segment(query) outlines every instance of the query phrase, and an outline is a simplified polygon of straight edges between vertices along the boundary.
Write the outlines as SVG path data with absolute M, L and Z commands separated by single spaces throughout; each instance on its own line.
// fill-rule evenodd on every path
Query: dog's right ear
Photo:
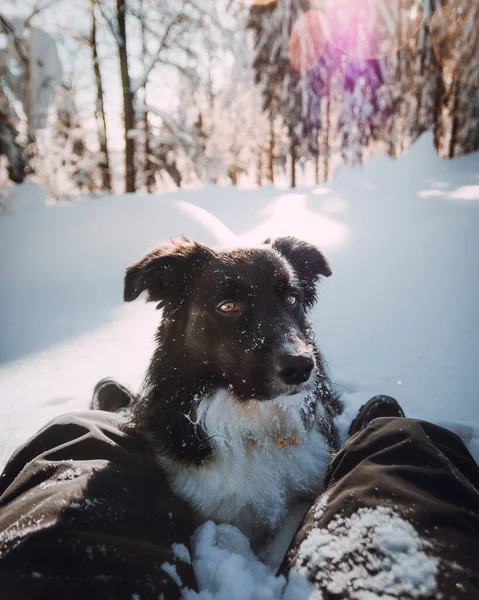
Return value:
M 159 307 L 179 299 L 182 293 L 187 293 L 193 273 L 197 272 L 204 262 L 213 252 L 208 247 L 185 238 L 181 238 L 159 246 L 147 254 L 136 263 L 127 268 L 124 283 L 124 301 L 130 302 L 136 299 L 143 292 L 147 293 L 147 301 L 154 301 L 159 302 Z

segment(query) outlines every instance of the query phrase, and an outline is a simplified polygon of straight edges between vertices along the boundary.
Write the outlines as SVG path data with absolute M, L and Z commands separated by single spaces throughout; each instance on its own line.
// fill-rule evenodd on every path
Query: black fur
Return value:
M 282 346 L 286 338 L 296 340 L 305 356 L 315 354 L 317 364 L 316 399 L 325 406 L 326 419 L 319 425 L 334 451 L 338 449 L 338 436 L 333 419 L 338 406 L 333 395 L 322 357 L 314 342 L 305 313 L 316 301 L 315 285 L 319 276 L 329 276 L 331 271 L 322 253 L 314 246 L 291 237 L 267 241 L 257 248 L 239 248 L 231 250 L 216 250 L 184 238 L 158 247 L 126 270 L 124 300 L 133 301 L 143 292 L 163 310 L 163 317 L 156 336 L 157 346 L 147 373 L 140 399 L 136 404 L 130 426 L 148 439 L 156 451 L 184 464 L 201 464 L 212 455 L 212 447 L 198 427 L 193 424 L 195 399 L 208 395 L 219 389 L 229 389 L 239 401 L 273 399 L 277 394 L 273 380 L 285 355 Z M 221 312 L 218 307 L 223 301 L 234 301 L 237 310 L 230 313 Z M 293 293 L 299 298 L 294 307 L 287 303 Z

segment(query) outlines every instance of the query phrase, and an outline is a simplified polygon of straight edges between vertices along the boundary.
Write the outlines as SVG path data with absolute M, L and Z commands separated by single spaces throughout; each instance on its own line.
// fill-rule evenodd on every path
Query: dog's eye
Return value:
M 296 294 L 292 293 L 294 294 L 289 294 L 286 299 L 286 303 L 291 306 L 293 306 L 297 304 L 299 300 L 299 298 L 298 294 Z
M 231 301 L 225 301 L 227 302 L 223 302 L 217 306 L 218 310 L 224 313 L 229 313 L 233 312 L 237 310 L 237 307 L 235 303 Z

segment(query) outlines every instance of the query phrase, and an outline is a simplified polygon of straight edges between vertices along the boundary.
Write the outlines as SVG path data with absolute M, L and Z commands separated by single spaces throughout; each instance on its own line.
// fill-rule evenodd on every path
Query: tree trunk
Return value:
M 18 36 L 18 32 L 14 31 L 13 38 L 13 42 L 17 53 L 20 59 L 23 68 L 24 74 L 23 95 L 22 102 L 26 118 L 27 147 L 31 147 L 35 144 L 36 138 L 35 107 L 33 101 L 35 94 L 33 82 L 32 72 L 31 53 L 25 45 L 25 41 L 22 36 Z
M 121 76 L 123 95 L 124 123 L 125 155 L 125 192 L 130 193 L 135 192 L 134 146 L 134 140 L 129 137 L 129 132 L 134 129 L 134 120 L 133 95 L 131 89 L 127 53 L 126 22 L 126 0 L 117 0 L 117 13 L 119 44 L 118 48 L 119 54 Z
M 319 175 L 319 160 L 320 150 L 319 139 L 320 135 L 318 130 L 316 137 L 316 151 L 314 155 L 315 181 L 316 185 L 320 184 Z
M 109 192 L 112 192 L 111 181 L 111 176 L 107 136 L 107 130 L 104 106 L 104 99 L 103 86 L 97 49 L 96 23 L 95 8 L 96 0 L 91 0 L 91 13 L 92 17 L 91 38 L 92 57 L 96 88 L 95 118 L 97 123 L 97 127 L 99 147 L 103 157 L 100 163 L 102 182 L 102 189 Z
M 145 109 L 143 113 L 144 141 L 143 174 L 144 180 L 144 184 L 148 193 L 150 193 L 154 190 L 156 183 L 155 173 L 156 171 L 156 166 L 152 160 L 152 153 L 150 139 L 150 133 L 148 111 Z M 142 52 L 142 58 L 143 64 L 146 64 L 147 58 L 147 51 L 146 32 L 143 11 L 143 0 L 140 1 L 141 26 Z M 143 103 L 146 108 L 147 105 L 147 84 L 148 78 L 145 78 L 145 82 L 143 88 Z
M 238 168 L 236 164 L 232 164 L 228 169 L 228 174 L 230 178 L 231 182 L 233 186 L 237 186 L 238 172 Z M 217 184 L 216 183 L 216 179 L 213 179 L 213 183 Z
M 457 141 L 457 137 L 459 122 L 458 108 L 459 102 L 459 83 L 455 79 L 452 85 L 452 109 L 449 114 L 452 114 L 452 118 L 451 133 L 448 152 L 448 157 L 452 159 L 455 155 L 455 149 Z
M 415 72 L 414 81 L 424 81 L 423 77 L 424 77 L 426 61 L 426 54 L 428 51 L 428 44 L 430 41 L 427 35 L 425 24 L 422 24 L 420 30 L 418 43 L 419 63 L 419 73 Z M 424 92 L 423 85 L 420 85 L 419 90 L 416 86 L 415 94 L 417 101 L 417 108 L 413 115 L 414 119 L 413 133 L 414 137 L 418 136 L 420 131 L 424 128 L 422 112 L 424 100 L 423 95 Z
M 328 181 L 329 177 L 329 169 L 330 147 L 330 141 L 331 119 L 331 84 L 328 87 L 327 101 L 326 108 L 326 117 L 325 138 L 323 146 L 323 182 Z
M 262 154 L 261 149 L 258 149 L 257 160 L 256 182 L 257 186 L 262 186 Z
M 148 116 L 148 112 L 145 110 L 143 116 L 145 136 L 144 149 L 144 169 L 145 185 L 148 193 L 153 192 L 156 185 L 155 173 L 157 168 L 152 159 L 152 152 L 150 142 L 150 132 Z M 145 101 L 146 99 L 146 86 L 145 88 Z
M 267 178 L 271 185 L 274 185 L 274 149 L 275 143 L 274 126 L 274 122 L 272 117 L 270 117 L 270 136 L 268 149 L 267 162 Z
M 436 82 L 434 110 L 433 121 L 434 143 L 437 152 L 441 157 L 442 120 L 441 109 L 444 97 L 445 97 L 445 91 L 443 75 L 439 67 L 436 69 Z
M 296 146 L 292 145 L 290 150 L 291 168 L 291 188 L 295 188 L 296 186 Z

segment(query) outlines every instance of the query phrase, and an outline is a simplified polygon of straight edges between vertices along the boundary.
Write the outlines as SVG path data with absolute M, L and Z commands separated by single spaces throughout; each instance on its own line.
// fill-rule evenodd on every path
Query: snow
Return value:
M 188 563 L 186 564 L 191 564 L 191 558 L 190 553 L 188 549 L 184 544 L 174 543 L 172 545 L 172 549 L 175 555 L 183 562 Z
M 184 591 L 184 600 L 290 600 L 305 600 L 322 598 L 305 576 L 318 582 L 334 595 L 354 589 L 354 597 L 360 600 L 371 600 L 375 598 L 422 597 L 435 595 L 438 560 L 427 555 L 429 543 L 421 539 L 412 525 L 403 520 L 390 508 L 380 507 L 376 509 L 363 508 L 348 518 L 337 517 L 324 529 L 314 528 L 301 545 L 299 551 L 300 560 L 288 581 L 282 576 L 274 576 L 274 570 L 259 561 L 251 550 L 248 539 L 236 528 L 228 524 L 216 525 L 210 521 L 199 528 L 194 537 L 193 565 L 200 592 Z M 324 569 L 330 562 L 336 566 L 334 570 Z M 316 520 L 321 516 L 318 509 L 315 515 Z M 324 510 L 327 499 L 320 506 Z
M 314 528 L 301 544 L 299 551 L 300 562 L 291 573 L 288 581 L 282 576 L 275 576 L 275 571 L 260 561 L 251 550 L 249 540 L 237 528 L 227 524 L 217 525 L 210 521 L 198 528 L 193 541 L 193 565 L 200 592 L 185 590 L 183 597 L 188 600 L 318 600 L 322 597 L 308 580 L 307 576 L 319 583 L 333 594 L 354 590 L 352 597 L 362 600 L 403 597 L 413 598 L 435 595 L 438 560 L 427 555 L 429 543 L 421 539 L 412 525 L 406 522 L 390 508 L 380 507 L 375 509 L 363 508 L 348 518 L 337 517 L 324 529 Z M 316 507 L 315 520 L 320 519 L 327 503 L 327 494 Z M 335 570 L 323 569 L 329 563 L 335 564 Z
M 313 591 L 312 585 L 302 577 L 294 574 L 288 583 L 283 576 L 275 577 L 273 570 L 258 560 L 251 550 L 248 539 L 235 527 L 226 524 L 216 525 L 210 521 L 200 527 L 195 534 L 193 563 L 200 592 L 185 590 L 184 595 L 185 600 L 266 600 L 306 600 Z
M 377 156 L 363 168 L 344 169 L 327 185 L 288 191 L 267 187 L 250 190 L 211 186 L 156 196 L 122 195 L 47 207 L 41 188 L 27 184 L 11 188 L 0 218 L 0 397 L 3 425 L 0 431 L 0 464 L 4 464 L 13 450 L 56 414 L 88 408 L 94 384 L 106 375 L 115 377 L 135 390 L 140 385 L 152 348 L 152 340 L 160 314 L 143 302 L 122 305 L 123 270 L 161 239 L 186 235 L 208 244 L 251 243 L 272 236 L 289 234 L 319 244 L 329 260 L 334 275 L 321 283 L 319 303 L 312 313 L 316 336 L 346 406 L 339 423 L 343 439 L 360 405 L 377 392 L 397 397 L 409 417 L 422 418 L 449 427 L 463 438 L 475 459 L 479 460 L 479 408 L 477 391 L 479 382 L 479 270 L 476 265 L 479 248 L 479 154 L 443 161 L 435 154 L 431 133 L 423 135 L 399 161 Z M 192 563 L 202 578 L 200 598 L 306 598 L 311 590 L 300 576 L 286 585 L 285 579 L 273 577 L 273 570 L 254 557 L 244 536 L 229 526 L 204 525 L 197 534 Z M 415 551 L 424 552 L 419 541 Z
M 434 189 L 436 188 L 422 190 L 418 192 L 418 196 L 422 198 L 435 197 L 449 198 L 452 200 L 475 201 L 479 201 L 479 185 L 471 185 L 469 186 L 462 186 L 450 192 L 447 192 L 441 189 Z M 436 187 L 443 187 L 438 185 L 436 183 Z
M 412 525 L 400 518 L 392 509 L 385 507 L 360 509 L 350 517 L 344 518 L 338 515 L 325 529 L 314 528 L 299 547 L 300 566 L 295 569 L 300 574 L 309 575 L 333 594 L 340 594 L 354 590 L 352 597 L 362 600 L 369 598 L 387 597 L 396 598 L 405 596 L 409 598 L 433 596 L 436 589 L 436 576 L 438 569 L 438 559 L 427 556 L 429 543 L 421 539 Z M 332 564 L 334 569 L 324 568 Z
M 172 564 L 168 563 L 163 563 L 161 569 L 166 573 L 172 578 L 179 587 L 182 587 L 183 585 L 182 581 L 178 574 L 176 570 L 176 566 Z

